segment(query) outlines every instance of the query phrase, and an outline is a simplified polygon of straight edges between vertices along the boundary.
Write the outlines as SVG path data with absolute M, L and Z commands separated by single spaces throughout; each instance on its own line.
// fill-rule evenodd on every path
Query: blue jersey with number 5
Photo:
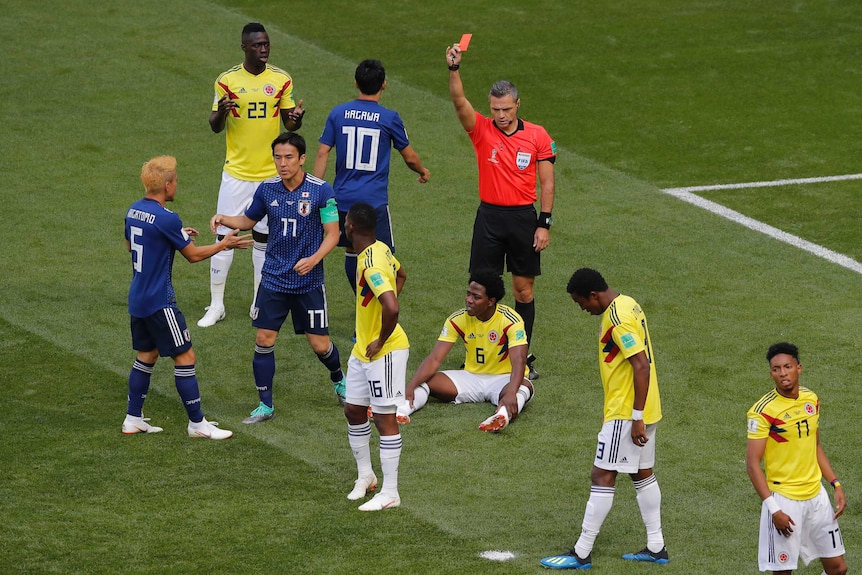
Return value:
M 376 208 L 388 204 L 388 188 L 391 148 L 401 151 L 410 144 L 403 122 L 397 112 L 388 109 L 374 101 L 358 99 L 335 107 L 330 113 L 319 141 L 336 149 L 336 170 L 333 185 L 340 211 L 347 211 L 355 203 L 360 201 L 368 203 Z
M 172 282 L 172 268 L 175 252 L 184 249 L 192 240 L 184 230 L 181 220 L 178 215 L 164 207 L 156 200 L 144 198 L 130 206 L 125 218 L 125 237 L 130 247 L 133 272 L 128 299 L 128 308 L 130 315 L 141 318 L 150 316 L 161 309 L 169 307 L 177 308 L 176 298 Z

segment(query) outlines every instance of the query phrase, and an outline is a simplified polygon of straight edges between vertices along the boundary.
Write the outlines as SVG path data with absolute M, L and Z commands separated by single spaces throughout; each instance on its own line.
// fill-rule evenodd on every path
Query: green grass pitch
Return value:
M 656 473 L 662 486 L 664 531 L 672 562 L 666 566 L 626 564 L 619 555 L 642 548 L 645 539 L 630 480 L 621 477 L 615 503 L 594 550 L 594 573 L 755 573 L 758 502 L 744 470 L 745 411 L 771 384 L 763 355 L 769 343 L 791 339 L 802 349 L 803 382 L 821 395 L 823 443 L 848 492 L 849 508 L 841 520 L 851 570 L 862 566 L 857 405 L 862 277 L 853 272 L 661 193 L 663 188 L 862 173 L 858 151 L 862 103 L 858 3 L 845 0 L 785 3 L 686 0 L 414 2 L 321 0 L 315 3 L 109 0 L 91 4 L 50 1 L 9 3 L 0 20 L 4 113 L 0 160 L 0 574 L 211 573 L 542 574 L 539 558 L 570 548 L 579 533 L 602 402 L 595 355 L 596 319 L 581 313 L 564 292 L 567 279 L 578 266 L 596 267 L 620 291 L 638 299 L 649 316 L 664 405 Z M 402 508 L 366 515 L 345 498 L 355 474 L 344 422 L 323 370 L 302 339 L 284 333 L 278 342 L 275 396 L 278 418 L 250 429 L 239 423 L 257 403 L 250 369 L 254 334 L 246 314 L 251 287 L 251 258 L 239 253 L 230 274 L 227 320 L 206 331 L 194 326 L 208 300 L 208 266 L 177 261 L 173 277 L 197 352 L 204 411 L 237 435 L 225 443 L 188 440 L 169 361 L 158 364 L 145 410 L 166 432 L 151 437 L 119 434 L 131 361 L 126 302 L 129 274 L 121 224 L 125 209 L 140 196 L 139 165 L 158 153 L 179 157 L 179 200 L 172 206 L 188 225 L 204 230 L 214 210 L 225 140 L 207 127 L 214 77 L 241 60 L 239 30 L 248 21 L 263 21 L 272 37 L 272 62 L 291 72 L 308 111 L 304 128 L 311 158 L 328 109 L 354 96 L 352 73 L 359 59 L 379 57 L 390 75 L 382 104 L 398 109 L 433 179 L 422 187 L 396 156 L 391 191 L 398 254 L 409 275 L 402 300 L 402 323 L 411 339 L 411 371 L 430 350 L 445 316 L 463 303 L 472 217 L 477 203 L 475 159 L 448 100 L 444 49 L 467 31 L 475 35 L 461 67 L 468 97 L 482 111 L 491 82 L 505 77 L 521 88 L 521 117 L 545 125 L 558 144 L 556 222 L 536 287 L 537 396 L 521 418 L 501 435 L 489 436 L 476 431 L 491 406 L 429 404 L 405 429 L 400 481 Z M 850 181 L 703 193 L 703 197 L 860 261 L 860 183 Z M 352 303 L 337 251 L 326 261 L 332 334 L 346 362 L 352 330 Z M 516 557 L 502 564 L 479 557 L 486 550 L 511 551 Z M 821 573 L 815 564 L 798 572 Z

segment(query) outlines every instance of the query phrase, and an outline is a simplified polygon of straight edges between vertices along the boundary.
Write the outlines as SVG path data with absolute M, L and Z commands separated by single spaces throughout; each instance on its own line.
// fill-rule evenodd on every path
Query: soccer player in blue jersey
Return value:
M 342 232 L 338 245 L 345 248 L 345 272 L 352 288 L 356 292 L 357 255 L 344 233 L 344 222 L 347 212 L 353 204 L 360 201 L 372 205 L 377 213 L 376 238 L 384 242 L 394 254 L 395 248 L 389 210 L 388 190 L 391 147 L 395 148 L 401 155 L 407 166 L 419 175 L 418 182 L 425 183 L 430 179 L 430 173 L 410 144 L 404 125 L 398 113 L 379 104 L 386 83 L 384 67 L 379 60 L 366 59 L 359 64 L 355 72 L 355 85 L 359 91 L 359 98 L 335 107 L 329 114 L 322 134 L 314 166 L 314 176 L 324 179 L 330 150 L 334 147 L 336 151 L 335 177 L 333 185 L 336 195 Z
M 250 247 L 253 242 L 250 235 L 238 236 L 235 230 L 216 243 L 206 246 L 196 246 L 190 236 L 199 235 L 194 228 L 184 228 L 178 215 L 166 208 L 165 204 L 174 200 L 177 188 L 177 162 L 173 156 L 159 156 L 142 165 L 141 180 L 146 191 L 145 197 L 132 205 L 125 216 L 125 236 L 127 248 L 131 254 L 133 271 L 128 300 L 133 348 L 139 352 L 130 372 L 127 415 L 122 425 L 122 432 L 128 434 L 161 432 L 163 428 L 151 425 L 143 416 L 142 409 L 147 394 L 154 365 L 160 356 L 173 358 L 175 365 L 175 384 L 189 417 L 188 436 L 221 439 L 231 438 L 233 432 L 216 427 L 216 422 L 208 422 L 203 415 L 198 383 L 195 370 L 195 356 L 184 316 L 178 308 L 171 278 L 175 251 L 179 251 L 190 263 L 204 260 L 224 250 Z
M 232 216 L 217 214 L 211 220 L 211 230 L 224 226 L 234 229 L 248 230 L 265 217 L 269 219 L 270 233 L 258 296 L 253 311 L 252 325 L 257 328 L 253 368 L 260 404 L 243 423 L 250 424 L 268 420 L 274 416 L 272 387 L 275 371 L 274 348 L 278 333 L 287 317 L 291 313 L 295 334 L 304 334 L 317 357 L 327 368 L 336 393 L 342 403 L 344 396 L 344 378 L 338 350 L 329 337 L 327 304 L 325 292 L 323 259 L 338 243 L 338 215 L 334 191 L 328 183 L 305 172 L 302 167 L 306 159 L 306 144 L 303 137 L 293 132 L 284 132 L 273 141 L 271 146 L 278 177 L 267 180 L 257 188 L 251 204 L 242 215 Z

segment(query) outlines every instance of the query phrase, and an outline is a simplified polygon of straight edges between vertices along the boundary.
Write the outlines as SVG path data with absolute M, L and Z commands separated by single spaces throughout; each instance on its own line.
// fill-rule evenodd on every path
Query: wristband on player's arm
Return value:
M 541 212 L 538 218 L 537 222 L 537 226 L 542 228 L 549 229 L 553 223 L 552 214 L 549 212 Z
M 770 514 L 773 514 L 781 510 L 781 509 L 777 502 L 772 495 L 763 500 L 769 510 Z

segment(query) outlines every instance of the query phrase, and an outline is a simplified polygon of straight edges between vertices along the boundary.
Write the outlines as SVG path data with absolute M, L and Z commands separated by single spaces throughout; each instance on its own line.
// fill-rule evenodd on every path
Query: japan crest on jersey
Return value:
M 308 216 L 311 212 L 311 200 L 300 200 L 297 207 L 298 213 L 302 216 Z
M 519 170 L 524 170 L 529 166 L 531 159 L 532 155 L 526 152 L 518 152 L 516 159 L 516 164 Z

